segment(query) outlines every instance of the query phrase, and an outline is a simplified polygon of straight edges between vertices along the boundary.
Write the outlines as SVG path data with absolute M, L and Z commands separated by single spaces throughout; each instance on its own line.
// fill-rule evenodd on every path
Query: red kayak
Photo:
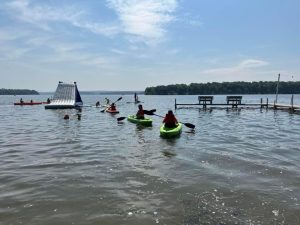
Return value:
M 116 114 L 120 112 L 117 110 L 106 109 L 105 111 L 112 114 Z
M 22 105 L 20 106 L 27 105 L 35 105 L 46 104 L 43 102 L 22 102 L 24 103 L 19 102 L 18 103 L 14 103 L 14 105 Z

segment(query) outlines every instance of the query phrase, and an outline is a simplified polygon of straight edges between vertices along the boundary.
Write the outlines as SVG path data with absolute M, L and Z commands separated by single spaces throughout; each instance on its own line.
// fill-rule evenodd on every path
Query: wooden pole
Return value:
M 278 95 L 279 86 L 280 78 L 280 74 L 278 74 L 278 78 L 276 92 L 276 97 L 275 102 L 277 105 Z
M 260 101 L 261 107 L 262 109 L 263 107 L 263 101 L 262 97 Z
M 269 106 L 268 101 L 268 97 L 267 99 L 267 103 L 266 107 L 268 110 L 268 104 Z
M 293 89 L 292 91 L 291 104 L 291 109 L 293 113 L 294 111 L 294 106 L 292 105 L 294 105 L 293 101 L 294 103 L 294 98 Z M 293 75 L 292 77 L 292 82 L 293 80 Z
M 176 97 L 175 100 L 175 111 L 177 108 Z
M 293 107 L 294 103 L 293 105 L 294 99 L 294 94 L 292 94 L 291 101 L 291 111 L 294 112 L 294 105 Z

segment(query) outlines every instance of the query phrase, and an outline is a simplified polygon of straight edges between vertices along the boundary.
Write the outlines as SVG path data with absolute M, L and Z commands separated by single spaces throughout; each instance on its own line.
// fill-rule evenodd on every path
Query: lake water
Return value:
M 100 112 L 101 108 L 83 107 L 81 120 L 77 120 L 76 110 L 45 110 L 43 106 L 13 106 L 13 102 L 18 101 L 21 96 L 0 96 L 0 225 L 19 224 L 42 225 L 53 224 L 134 224 L 138 225 L 155 224 L 182 224 L 186 225 L 205 224 L 220 225 L 281 224 L 296 225 L 300 224 L 300 115 L 281 111 L 254 109 L 228 110 L 224 109 L 202 110 L 194 108 L 184 108 L 176 110 L 176 117 L 183 122 L 188 122 L 197 125 L 194 134 L 185 126 L 179 139 L 162 139 L 159 135 L 161 118 L 153 116 L 153 127 L 140 127 L 125 120 L 121 123 L 117 123 L 116 117 L 136 113 L 137 105 L 126 102 L 133 100 L 133 96 L 125 96 L 116 104 L 121 113 L 114 116 Z M 179 102 L 197 103 L 197 96 L 140 96 L 145 109 L 157 109 L 157 114 L 164 115 L 168 109 L 174 109 L 174 97 Z M 82 95 L 84 105 L 94 105 L 97 100 L 104 101 L 104 95 Z M 274 96 L 253 96 L 243 96 L 243 102 L 259 103 L 261 97 L 274 101 Z M 48 96 L 22 96 L 24 100 L 45 100 Z M 289 103 L 290 95 L 280 95 L 279 102 Z M 216 96 L 214 102 L 225 102 L 225 96 Z M 70 115 L 70 121 L 62 119 L 66 113 Z M 114 95 L 109 98 L 114 101 L 121 96 Z M 300 95 L 296 95 L 295 100 L 299 104 Z

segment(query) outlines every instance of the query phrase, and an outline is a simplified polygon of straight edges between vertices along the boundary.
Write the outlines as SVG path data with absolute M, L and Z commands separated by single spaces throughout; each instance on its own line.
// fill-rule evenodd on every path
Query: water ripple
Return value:
M 9 105 L 19 97 L 9 96 L 0 102 L 1 131 L 0 142 L 0 224 L 151 224 L 155 223 L 172 224 L 299 224 L 300 198 L 300 166 L 299 151 L 300 117 L 286 112 L 255 109 L 219 109 L 205 110 L 192 108 L 176 110 L 176 117 L 182 121 L 195 124 L 197 129 L 193 133 L 185 126 L 180 138 L 167 140 L 159 137 L 160 117 L 153 117 L 153 127 L 141 127 L 127 121 L 117 122 L 118 117 L 134 113 L 137 109 L 137 105 L 125 103 L 132 100 L 132 96 L 123 96 L 124 103 L 117 104 L 122 114 L 114 116 L 100 112 L 100 108 L 90 107 L 83 108 L 81 120 L 77 120 L 77 110 L 44 110 L 43 106 L 31 107 L 17 107 Z M 142 96 L 145 109 L 157 108 L 157 115 L 164 115 L 168 110 L 173 108 L 174 96 Z M 93 105 L 97 100 L 103 100 L 105 96 L 83 96 L 85 103 Z M 179 102 L 193 102 L 198 96 L 177 96 Z M 259 96 L 244 96 L 246 102 L 259 102 Z M 223 101 L 226 96 L 216 96 L 216 101 Z M 67 121 L 63 119 L 64 114 L 69 114 L 71 119 Z M 48 96 L 38 96 L 36 100 L 46 98 Z M 115 95 L 110 99 L 118 99 Z

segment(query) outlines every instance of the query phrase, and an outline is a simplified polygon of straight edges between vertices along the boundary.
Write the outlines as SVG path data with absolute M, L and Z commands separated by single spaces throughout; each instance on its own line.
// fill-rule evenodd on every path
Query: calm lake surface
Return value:
M 175 114 L 180 121 L 196 124 L 196 129 L 194 134 L 185 126 L 180 138 L 172 139 L 162 139 L 159 135 L 159 129 L 162 119 L 153 115 L 153 127 L 140 127 L 125 120 L 121 123 L 117 123 L 117 117 L 130 115 L 137 111 L 137 105 L 132 104 L 133 96 L 126 95 L 116 104 L 121 113 L 115 116 L 99 112 L 103 108 L 83 107 L 81 121 L 77 120 L 76 110 L 45 110 L 43 106 L 14 106 L 13 102 L 19 101 L 20 97 L 26 100 L 46 100 L 49 95 L 40 96 L 0 96 L 0 225 L 19 224 L 42 225 L 53 224 L 122 224 L 126 225 L 167 224 L 182 224 L 186 225 L 203 224 L 208 225 L 281 224 L 296 225 L 300 224 L 300 115 L 281 111 L 253 109 L 229 110 L 224 109 L 202 110 L 194 108 L 184 108 L 176 110 Z M 145 109 L 157 109 L 157 114 L 164 115 L 168 109 L 174 109 L 174 97 L 180 103 L 197 103 L 197 96 L 141 96 Z M 121 96 L 83 95 L 84 105 L 94 105 L 96 101 L 104 102 L 105 97 L 115 100 Z M 260 103 L 260 97 L 273 101 L 275 96 L 243 96 L 243 102 Z M 278 102 L 289 103 L 291 95 L 280 95 Z M 214 102 L 225 102 L 225 96 L 215 96 Z M 295 102 L 300 105 L 300 95 L 295 95 Z M 67 112 L 70 116 L 70 121 L 62 120 Z

